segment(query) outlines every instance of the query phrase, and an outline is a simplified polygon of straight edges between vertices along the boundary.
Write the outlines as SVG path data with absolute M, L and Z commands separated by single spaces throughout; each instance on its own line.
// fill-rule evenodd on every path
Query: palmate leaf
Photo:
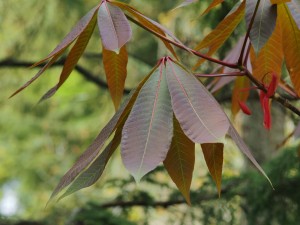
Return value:
M 91 37 L 95 27 L 97 19 L 95 13 L 89 23 L 79 36 L 67 57 L 65 62 L 61 73 L 60 76 L 59 82 L 45 94 L 43 96 L 40 101 L 42 101 L 53 96 L 56 92 L 64 83 L 66 81 L 76 65 L 78 61 L 82 55 Z
M 116 54 L 115 52 L 107 50 L 104 47 L 102 50 L 103 58 L 103 62 L 106 75 L 106 77 L 109 89 L 116 110 L 117 110 L 120 104 L 123 94 L 125 84 L 125 80 L 127 75 L 127 68 L 128 56 L 125 44 L 120 50 L 119 54 Z
M 113 4 L 127 11 L 141 23 L 141 25 L 145 27 L 153 32 L 158 34 L 161 35 L 166 36 L 166 33 L 172 37 L 174 38 L 175 36 L 170 33 L 172 32 L 166 32 L 166 28 L 162 29 L 162 26 L 154 21 L 150 19 L 144 15 L 136 9 L 127 4 L 120 2 L 116 1 L 112 1 L 111 4 Z M 178 58 L 175 51 L 170 43 L 162 39 L 161 39 L 166 47 L 172 54 L 175 58 Z M 177 41 L 178 41 L 176 38 L 174 39 Z
M 260 50 L 266 43 L 272 34 L 274 30 L 276 24 L 277 12 L 277 5 L 272 5 L 270 1 L 271 0 L 261 0 L 259 6 L 256 16 L 255 16 L 252 28 L 250 32 L 250 39 L 253 46 L 256 54 L 258 54 Z M 251 20 L 257 3 L 257 0 L 247 0 L 246 3 L 246 21 L 248 27 L 249 25 Z
M 62 196 L 60 196 L 58 200 L 60 200 L 65 197 L 79 190 L 90 186 L 94 184 L 101 176 L 110 158 L 115 151 L 119 145 L 121 140 L 121 132 L 123 127 L 124 126 L 120 125 L 117 130 L 113 139 L 106 147 L 97 158 L 93 161 L 89 167 L 78 176 Z
M 117 7 L 109 2 L 103 1 L 98 11 L 98 23 L 100 34 L 104 48 L 111 51 L 116 51 L 117 55 L 121 47 L 127 43 L 130 39 L 132 35 L 132 31 L 129 23 L 125 15 L 119 7 Z
M 12 97 L 17 94 L 23 90 L 27 87 L 44 73 L 46 69 L 50 67 L 64 52 L 74 41 L 89 25 L 94 17 L 100 5 L 98 5 L 91 10 L 82 18 L 80 20 L 57 47 L 45 58 L 40 61 L 36 63 L 31 67 L 33 67 L 37 66 L 49 60 L 47 64 L 42 68 L 40 69 L 38 73 L 22 86 L 9 97 Z
M 134 177 L 137 182 L 148 172 L 155 168 L 165 159 L 171 143 L 173 132 L 173 128 L 171 100 L 167 86 L 164 67 L 161 62 L 160 65 L 154 72 L 142 88 L 129 116 L 123 128 L 121 146 L 121 153 L 123 162 L 126 167 Z
M 288 69 L 291 80 L 294 86 L 294 88 L 297 94 L 300 95 L 300 80 L 299 76 L 300 70 L 300 32 L 294 20 L 293 19 L 288 7 L 284 4 L 280 4 L 282 5 L 278 5 L 279 10 L 278 10 L 282 28 L 282 33 L 287 35 L 282 38 L 283 50 L 287 68 Z
M 175 115 L 179 122 L 185 134 L 195 143 L 211 143 L 220 142 L 220 139 L 224 137 L 229 127 L 229 122 L 226 115 L 212 95 L 207 90 L 193 75 L 171 60 L 167 60 L 166 67 L 166 74 L 168 86 L 171 95 L 172 105 Z
M 243 18 L 245 13 L 245 1 L 240 4 L 240 5 L 237 9 L 237 10 L 230 14 L 221 21 L 216 28 L 205 37 L 194 49 L 198 51 L 202 49 L 207 48 L 209 49 L 206 55 L 210 56 L 216 52 L 228 38 Z M 205 60 L 204 59 L 200 59 L 194 67 L 193 69 L 195 69 L 199 67 Z
M 73 182 L 76 177 L 85 169 L 89 166 L 91 162 L 95 160 L 96 157 L 99 153 L 104 145 L 105 142 L 118 127 L 122 125 L 127 118 L 130 111 L 142 87 L 152 73 L 156 67 L 150 72 L 150 73 L 139 85 L 136 89 L 132 91 L 128 98 L 128 100 L 123 103 L 120 108 L 115 114 L 112 118 L 107 124 L 101 131 L 91 145 L 87 149 L 79 158 L 76 162 L 69 170 L 61 179 L 59 183 L 53 192 L 49 200 L 50 201 L 66 187 Z
M 267 80 L 265 78 L 272 72 L 274 72 L 280 76 L 283 62 L 282 36 L 282 30 L 280 22 L 280 20 L 278 20 L 274 31 L 272 35 L 256 57 L 253 53 L 254 61 L 252 64 L 253 66 L 253 76 L 257 79 L 262 82 L 264 82 Z
M 206 144 L 201 144 L 201 146 L 204 156 L 207 166 L 213 179 L 216 184 L 219 195 L 220 197 L 221 193 L 221 183 L 222 179 L 223 159 L 223 152 L 224 144 L 222 143 L 204 143 Z
M 202 14 L 203 15 L 204 15 L 210 12 L 213 8 L 217 6 L 223 2 L 225 1 L 223 0 L 212 0 L 212 1 L 208 7 Z
M 287 5 L 289 9 L 291 14 L 295 21 L 298 27 L 299 30 L 300 28 L 300 0 L 291 0 Z
M 188 204 L 191 204 L 190 197 L 190 189 L 195 161 L 195 144 L 186 136 L 182 130 L 178 121 L 174 115 L 173 120 L 173 125 L 174 129 L 173 133 L 173 137 L 170 149 L 165 160 L 164 161 L 164 165 L 169 175 L 185 198 Z

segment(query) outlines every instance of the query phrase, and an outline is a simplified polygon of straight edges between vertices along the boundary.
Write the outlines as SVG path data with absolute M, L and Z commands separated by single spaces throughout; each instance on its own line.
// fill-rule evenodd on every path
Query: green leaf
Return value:
M 165 160 L 164 161 L 164 165 L 169 175 L 185 198 L 188 204 L 191 204 L 190 197 L 190 189 L 194 167 L 195 161 L 195 144 L 186 136 L 182 130 L 178 121 L 174 115 L 173 120 L 173 125 L 174 129 L 173 133 L 173 137 L 170 149 Z
M 201 146 L 204 156 L 206 163 L 212 177 L 216 184 L 218 191 L 220 197 L 221 194 L 221 184 L 222 178 L 223 158 L 223 152 L 224 144 L 222 143 L 204 143 L 206 144 L 201 144 Z
M 154 72 L 142 88 L 129 116 L 124 126 L 121 145 L 122 146 L 121 153 L 123 161 L 125 166 L 134 177 L 137 182 L 147 173 L 157 167 L 165 159 L 171 143 L 173 131 L 173 125 L 172 118 L 173 114 L 171 104 L 171 99 L 168 91 L 164 69 L 164 65 L 160 62 L 160 66 Z
M 120 104 L 123 94 L 125 84 L 125 80 L 127 75 L 127 69 L 128 55 L 126 50 L 126 46 L 124 45 L 120 50 L 119 54 L 117 54 L 113 51 L 106 50 L 105 48 L 102 49 L 103 57 L 103 62 L 107 81 L 110 93 L 114 103 L 115 109 L 117 110 Z
M 261 0 L 259 6 L 256 16 L 255 16 L 252 28 L 250 32 L 250 39 L 256 53 L 257 55 L 261 49 L 266 43 L 272 34 L 274 30 L 276 24 L 277 12 L 277 5 L 272 5 L 270 1 L 271 0 Z M 257 0 L 247 0 L 246 3 L 246 18 L 247 26 L 249 27 L 250 22 L 252 18 L 257 2 Z

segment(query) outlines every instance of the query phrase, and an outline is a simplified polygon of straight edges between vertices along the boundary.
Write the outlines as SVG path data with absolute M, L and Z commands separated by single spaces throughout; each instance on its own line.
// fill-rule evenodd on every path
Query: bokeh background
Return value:
M 50 69 L 37 81 L 27 89 L 12 99 L 7 99 L 14 91 L 36 73 L 38 69 L 28 69 L 27 66 L 46 56 L 60 41 L 83 15 L 100 0 L 67 0 L 0 0 L 0 225 L 31 224 L 51 225 L 56 224 L 94 225 L 136 224 L 141 225 L 180 224 L 298 224 L 300 220 L 300 185 L 298 140 L 294 136 L 284 142 L 285 138 L 293 131 L 298 118 L 275 104 L 272 113 L 274 122 L 272 131 L 268 132 L 263 129 L 260 109 L 255 95 L 249 103 L 256 113 L 250 117 L 239 114 L 235 120 L 236 125 L 272 180 L 275 190 L 271 188 L 266 179 L 253 168 L 229 139 L 225 142 L 225 154 L 222 196 L 218 198 L 216 188 L 208 172 L 199 145 L 196 150 L 197 157 L 192 186 L 192 206 L 187 205 L 168 176 L 164 168 L 160 167 L 145 177 L 140 183 L 136 184 L 123 165 L 118 151 L 111 159 L 101 179 L 94 185 L 45 208 L 52 191 L 61 177 L 90 143 L 114 113 L 114 108 L 105 84 L 105 78 L 101 56 L 101 42 L 96 29 L 84 55 L 78 63 L 97 81 L 88 80 L 82 73 L 75 71 L 55 96 L 40 104 L 36 104 L 40 97 L 57 82 L 61 67 L 57 65 Z M 204 0 L 177 10 L 170 11 L 182 1 L 168 0 L 133 0 L 125 1 L 168 28 L 183 42 L 192 48 L 223 19 L 237 1 L 226 1 L 207 15 L 200 16 L 211 1 Z M 126 89 L 131 90 L 149 72 L 159 58 L 168 54 L 160 41 L 152 35 L 132 24 L 134 36 L 128 45 L 129 59 Z M 245 30 L 244 21 L 215 56 L 223 58 Z M 222 99 L 221 103 L 230 117 L 230 97 L 232 88 L 229 84 L 223 90 L 216 93 L 216 97 Z M 177 49 L 183 63 L 187 66 L 193 65 L 197 59 Z M 214 68 L 212 64 L 206 63 L 200 68 L 200 72 L 211 72 Z

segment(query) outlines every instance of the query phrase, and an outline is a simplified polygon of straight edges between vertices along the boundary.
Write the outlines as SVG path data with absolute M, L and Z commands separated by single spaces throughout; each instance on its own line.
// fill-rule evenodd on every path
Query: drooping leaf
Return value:
M 125 80 L 127 75 L 127 68 L 128 56 L 125 44 L 120 50 L 119 54 L 116 54 L 115 52 L 107 50 L 104 47 L 102 51 L 103 57 L 103 62 L 106 75 L 106 77 L 108 85 L 114 104 L 116 110 L 117 110 L 120 104 L 123 94 L 125 84 Z
M 223 19 L 214 30 L 207 35 L 194 49 L 198 51 L 202 49 L 207 48 L 209 49 L 206 55 L 210 56 L 216 52 L 228 38 L 235 29 L 237 25 L 241 22 L 245 13 L 245 2 L 242 2 L 240 6 L 237 8 L 238 9 Z M 194 67 L 193 69 L 195 69 L 201 65 L 204 61 L 203 59 L 200 59 Z
M 175 10 L 189 5 L 198 1 L 199 0 L 186 0 L 184 1 L 177 6 L 173 9 L 171 10 Z
M 274 95 L 278 85 L 278 81 L 279 79 L 277 74 L 273 72 L 271 75 L 272 77 L 271 81 L 268 86 L 267 93 L 267 97 L 270 98 Z
M 223 167 L 223 152 L 224 144 L 222 143 L 203 143 L 205 144 L 201 144 L 201 146 L 204 156 L 206 163 L 212 177 L 216 184 L 219 195 L 220 197 L 221 193 L 222 171 Z
M 276 27 L 272 35 L 256 57 L 253 55 L 255 58 L 253 64 L 253 76 L 257 79 L 262 82 L 265 76 L 270 73 L 274 72 L 280 75 L 281 73 L 282 66 L 283 60 L 282 39 L 282 31 L 280 21 L 278 20 L 276 24 Z
M 74 41 L 86 28 L 94 16 L 97 12 L 100 6 L 101 5 L 98 5 L 91 10 L 82 18 L 80 20 L 71 31 L 66 36 L 62 41 L 47 57 L 36 63 L 31 67 L 33 67 L 37 66 L 58 54 L 59 53 L 63 51 L 74 42 Z
M 213 8 L 217 6 L 223 2 L 225 1 L 223 0 L 212 0 L 212 1 L 208 7 L 202 14 L 203 15 L 204 15 L 210 12 Z
M 195 143 L 212 143 L 219 142 L 222 137 L 224 137 L 229 127 L 229 122 L 227 117 L 215 99 L 197 79 L 190 73 L 177 64 L 170 60 L 168 60 L 166 64 L 166 71 L 168 87 L 171 94 L 172 105 L 174 113 L 180 124 L 185 134 Z
M 287 5 L 289 9 L 291 14 L 295 21 L 298 27 L 299 30 L 300 28 L 300 0 L 291 0 Z
M 174 125 L 173 137 L 170 149 L 165 160 L 164 161 L 164 165 L 169 175 L 185 198 L 188 204 L 191 204 L 190 199 L 190 189 L 192 178 L 194 168 L 195 158 L 195 144 L 186 136 L 182 130 L 178 121 L 174 115 L 173 120 L 173 127 Z
M 241 102 L 246 102 L 249 96 L 249 90 L 247 90 L 250 86 L 250 81 L 247 77 L 243 76 L 239 77 L 237 77 L 235 81 L 232 96 L 232 105 L 231 109 L 233 117 L 235 117 L 241 108 L 243 110 L 243 112 L 246 112 L 247 110 L 244 111 L 243 108 L 243 107 L 241 107 Z M 244 108 L 245 110 L 246 108 L 244 107 Z
M 263 124 L 266 129 L 269 130 L 271 129 L 271 113 L 270 106 L 271 102 L 269 98 L 265 92 L 264 91 L 260 91 L 260 101 L 263 112 L 263 117 L 264 119 Z
M 282 5 L 278 5 L 279 10 L 278 10 L 280 21 L 281 21 L 282 31 L 283 34 L 286 34 L 282 39 L 284 56 L 285 58 L 287 68 L 292 82 L 294 86 L 294 88 L 297 94 L 300 95 L 300 80 L 299 76 L 300 70 L 300 32 L 297 26 L 290 13 L 288 7 L 284 4 L 280 4 Z
M 236 144 L 238 147 L 247 157 L 253 164 L 266 178 L 269 182 L 272 187 L 274 187 L 273 186 L 270 180 L 264 171 L 253 156 L 250 149 L 248 147 L 244 142 L 243 140 L 238 133 L 232 124 L 231 123 L 228 132 L 229 135 Z
M 57 91 L 64 83 L 66 81 L 76 65 L 78 61 L 82 55 L 91 37 L 95 27 L 97 18 L 95 14 L 90 21 L 90 22 L 82 32 L 79 36 L 77 40 L 67 57 L 60 75 L 59 82 L 47 92 L 43 96 L 40 101 L 46 100 L 47 99 L 53 96 Z
M 171 143 L 173 132 L 173 123 L 172 118 L 173 114 L 171 104 L 171 99 L 168 91 L 163 63 L 161 63 L 159 68 L 152 74 L 141 90 L 139 95 L 125 124 L 123 129 L 121 145 L 121 153 L 124 165 L 134 177 L 137 182 L 147 173 L 157 167 L 165 159 Z
M 94 184 L 101 176 L 110 158 L 119 145 L 121 140 L 121 136 L 122 126 L 120 126 L 117 130 L 113 139 L 101 153 L 91 164 L 88 168 L 79 175 L 69 187 L 63 195 L 59 197 L 58 201 L 59 200 L 77 191 L 90 186 Z
M 100 5 L 98 5 L 91 10 L 82 18 L 80 20 L 71 31 L 55 49 L 45 58 L 31 66 L 33 67 L 37 66 L 49 60 L 45 66 L 39 70 L 39 72 L 21 87 L 10 96 L 11 97 L 12 97 L 17 94 L 23 90 L 27 87 L 44 73 L 46 69 L 50 67 L 64 52 L 74 41 L 87 27 L 90 24 Z
M 121 2 L 113 1 L 110 3 L 113 4 L 129 12 L 132 16 L 136 18 L 141 25 L 155 33 L 160 34 L 158 35 L 166 36 L 165 32 L 166 28 L 162 29 L 162 26 L 154 21 L 147 17 L 136 9 L 127 4 Z M 166 47 L 172 54 L 175 58 L 178 58 L 171 44 L 165 40 L 161 39 Z M 167 32 L 173 39 L 175 36 L 170 33 L 172 32 Z M 175 37 L 176 40 L 177 42 L 177 40 Z
M 250 39 L 253 46 L 256 54 L 258 54 L 260 50 L 266 43 L 272 34 L 274 30 L 276 24 L 277 12 L 277 5 L 272 5 L 270 1 L 271 0 L 261 0 L 259 6 L 256 16 L 255 16 L 252 28 L 250 32 Z M 248 28 L 252 18 L 257 2 L 257 0 L 247 0 L 246 3 L 246 21 Z
M 13 93 L 10 97 L 10 98 L 14 96 L 26 88 L 37 79 L 52 65 L 53 65 L 58 58 L 64 53 L 62 52 L 60 52 L 60 53 L 56 55 L 40 69 L 38 73 L 23 85 Z
M 110 136 L 126 119 L 138 95 L 140 90 L 149 77 L 157 67 L 157 65 L 150 73 L 139 85 L 136 89 L 132 91 L 127 100 L 122 104 L 120 108 L 115 114 L 112 118 L 107 124 L 101 131 L 93 142 L 79 158 L 76 162 L 61 179 L 59 183 L 53 192 L 49 200 L 50 201 L 62 190 L 70 184 L 95 158 L 101 150 L 105 142 Z
M 129 23 L 125 15 L 121 9 L 107 1 L 103 1 L 98 11 L 98 23 L 100 34 L 104 48 L 111 51 L 115 51 L 118 55 L 120 48 L 124 45 L 130 40 L 132 35 L 132 31 Z

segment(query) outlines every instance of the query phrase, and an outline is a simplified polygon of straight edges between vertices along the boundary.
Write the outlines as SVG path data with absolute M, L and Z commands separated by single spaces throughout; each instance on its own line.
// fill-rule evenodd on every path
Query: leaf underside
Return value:
M 121 153 L 124 164 L 134 177 L 137 182 L 147 173 L 156 167 L 165 159 L 171 143 L 173 131 L 172 112 L 171 101 L 167 86 L 164 69 L 161 63 L 161 66 L 157 68 L 142 88 L 138 97 L 126 122 L 123 129 L 121 145 Z
M 132 31 L 129 23 L 125 15 L 122 10 L 118 7 L 108 2 L 104 1 L 101 5 L 98 12 L 98 22 L 99 30 L 103 45 L 105 49 L 118 53 L 121 47 L 127 43 L 130 39 L 132 35 Z
M 250 39 L 253 46 L 256 54 L 258 54 L 261 49 L 266 43 L 272 34 L 274 30 L 276 24 L 277 12 L 277 5 L 272 5 L 270 1 L 271 0 L 261 0 L 259 6 L 256 16 L 255 16 L 252 28 L 250 32 Z M 252 18 L 257 1 L 258 0 L 247 0 L 246 3 L 246 21 L 248 28 Z
M 229 127 L 229 122 L 226 115 L 214 98 L 207 90 L 193 75 L 189 73 L 180 66 L 170 61 L 167 61 L 166 71 L 168 87 L 171 95 L 173 110 L 185 134 L 195 143 L 212 143 L 219 142 L 226 134 Z
M 178 121 L 174 115 L 173 120 L 173 124 L 174 129 L 173 133 L 173 137 L 170 149 L 165 160 L 164 161 L 164 165 L 169 175 L 185 198 L 188 204 L 191 204 L 190 195 L 190 189 L 194 167 L 195 161 L 195 144 L 186 136 L 182 130 Z

